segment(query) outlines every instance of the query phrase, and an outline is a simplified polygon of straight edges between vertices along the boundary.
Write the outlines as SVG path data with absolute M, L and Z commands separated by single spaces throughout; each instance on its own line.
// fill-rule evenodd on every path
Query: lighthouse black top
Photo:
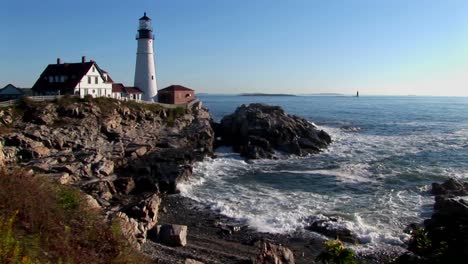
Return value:
M 138 33 L 137 39 L 152 39 L 153 37 L 152 30 L 151 19 L 147 16 L 145 11 L 143 18 L 142 16 L 139 20 L 139 24 Z

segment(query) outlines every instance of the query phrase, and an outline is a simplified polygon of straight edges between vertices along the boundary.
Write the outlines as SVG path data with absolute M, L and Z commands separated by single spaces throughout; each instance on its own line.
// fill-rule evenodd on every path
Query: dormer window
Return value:
M 95 72 L 95 67 L 92 67 L 92 72 Z
M 54 82 L 54 77 L 53 76 L 49 76 L 49 82 L 52 83 Z

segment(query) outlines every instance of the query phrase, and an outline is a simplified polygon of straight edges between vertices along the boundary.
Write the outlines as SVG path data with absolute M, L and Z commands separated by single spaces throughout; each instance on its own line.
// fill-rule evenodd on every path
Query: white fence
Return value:
M 0 102 L 0 107 L 5 107 L 10 106 L 15 104 L 20 100 L 18 99 L 13 99 L 15 100 L 11 100 Z

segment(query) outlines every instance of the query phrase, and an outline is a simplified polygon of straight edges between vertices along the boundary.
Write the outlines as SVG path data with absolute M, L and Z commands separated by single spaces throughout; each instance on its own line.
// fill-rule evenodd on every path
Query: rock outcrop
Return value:
M 458 180 L 451 178 L 442 183 L 443 184 L 436 183 L 432 183 L 432 186 L 431 193 L 435 195 L 442 195 L 457 196 L 461 196 L 468 195 L 468 182 L 462 182 Z
M 192 175 L 192 163 L 212 154 L 213 150 L 214 133 L 211 127 L 211 115 L 199 103 L 188 109 L 167 109 L 151 105 L 128 103 L 105 98 L 94 99 L 88 102 L 72 98 L 65 98 L 55 102 L 24 102 L 20 105 L 0 110 L 0 165 L 18 166 L 32 170 L 40 175 L 48 175 L 61 183 L 78 187 L 89 195 L 94 207 L 102 209 L 111 218 L 118 218 L 122 224 L 124 232 L 132 243 L 137 247 L 146 240 L 147 231 L 156 226 L 161 192 L 177 192 L 176 184 Z
M 248 159 L 269 158 L 275 158 L 275 151 L 302 156 L 317 153 L 328 146 L 331 142 L 331 136 L 324 131 L 319 129 L 312 123 L 302 118 L 292 115 L 286 114 L 282 108 L 278 106 L 271 106 L 263 104 L 251 104 L 238 107 L 234 113 L 223 118 L 220 124 L 215 126 L 218 134 L 223 140 L 219 144 L 233 146 L 235 150 Z
M 344 225 L 340 224 L 338 218 L 326 217 L 320 218 L 312 218 L 307 220 L 311 223 L 304 229 L 311 231 L 319 233 L 333 239 L 338 239 L 342 241 L 355 244 L 359 243 L 359 240 L 355 234 L 354 234 L 347 228 Z
M 414 255 L 408 254 L 399 257 L 396 263 L 462 263 L 459 261 L 468 258 L 468 204 L 467 200 L 454 198 L 453 196 L 462 196 L 467 194 L 466 189 L 468 183 L 450 179 L 442 184 L 432 183 L 432 193 L 436 194 L 435 198 L 434 211 L 430 219 L 425 220 L 422 228 L 415 224 L 410 225 L 412 236 L 409 242 L 408 248 Z

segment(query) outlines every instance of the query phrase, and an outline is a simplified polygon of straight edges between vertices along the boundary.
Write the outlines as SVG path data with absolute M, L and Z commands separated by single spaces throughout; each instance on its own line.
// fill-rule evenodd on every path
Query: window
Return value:
M 95 90 L 92 90 L 92 94 L 95 94 Z
M 95 84 L 98 84 L 98 77 L 95 77 Z
M 54 80 L 53 76 L 49 76 L 49 82 L 52 83 L 54 82 Z
M 91 84 L 91 78 L 92 77 L 88 76 L 88 84 Z
M 61 83 L 65 82 L 65 76 L 60 76 L 60 82 L 63 82 Z
M 152 74 L 151 79 L 154 80 L 154 76 Z
M 95 72 L 95 68 L 93 66 L 92 68 L 92 72 Z
M 59 76 L 55 76 L 55 82 L 59 82 Z

